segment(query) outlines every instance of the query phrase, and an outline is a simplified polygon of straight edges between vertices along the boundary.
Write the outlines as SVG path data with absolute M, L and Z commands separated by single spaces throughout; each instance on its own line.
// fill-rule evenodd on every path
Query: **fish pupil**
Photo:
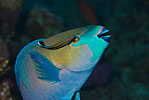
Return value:
M 75 44 L 79 42 L 79 40 L 76 36 L 72 42 L 72 43 L 76 43 Z

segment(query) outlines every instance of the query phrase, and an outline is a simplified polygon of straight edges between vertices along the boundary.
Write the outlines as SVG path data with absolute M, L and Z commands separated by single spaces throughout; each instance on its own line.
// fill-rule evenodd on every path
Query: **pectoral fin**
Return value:
M 50 59 L 48 59 L 39 53 L 37 52 L 31 52 L 30 55 L 33 60 L 35 64 L 35 68 L 37 72 L 37 75 L 39 79 L 47 80 L 53 83 L 60 81 L 59 76 L 60 69 L 54 66 L 49 60 Z
M 80 100 L 80 93 L 78 91 L 75 96 L 75 99 L 73 100 Z
M 80 100 L 80 93 L 79 92 L 75 93 L 75 91 L 68 93 L 67 95 L 60 99 L 61 100 Z
M 73 96 L 75 92 L 73 91 L 67 94 L 67 95 L 60 99 L 61 100 L 72 100 Z

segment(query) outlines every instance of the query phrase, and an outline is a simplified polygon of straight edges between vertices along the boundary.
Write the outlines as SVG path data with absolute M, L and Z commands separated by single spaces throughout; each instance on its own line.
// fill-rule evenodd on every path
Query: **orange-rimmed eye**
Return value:
M 79 40 L 80 39 L 76 38 L 71 42 L 75 44 L 79 42 Z

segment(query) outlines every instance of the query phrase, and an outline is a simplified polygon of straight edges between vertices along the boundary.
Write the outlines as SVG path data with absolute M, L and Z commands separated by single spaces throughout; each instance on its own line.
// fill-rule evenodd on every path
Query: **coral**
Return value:
M 6 79 L 0 82 L 0 100 L 15 100 L 11 93 L 11 88 L 13 88 L 13 85 L 10 79 Z
M 10 71 L 10 66 L 8 66 L 9 60 L 9 56 L 10 58 L 9 52 L 7 46 L 7 44 L 3 41 L 5 40 L 0 39 L 0 75 L 1 75 L 5 74 L 9 69 Z
M 20 10 L 22 6 L 23 2 L 23 0 L 1 0 L 0 5 L 0 12 L 1 14 L 0 19 L 4 21 L 5 20 L 10 20 L 14 19 L 14 16 L 15 18 L 18 14 L 18 13 Z

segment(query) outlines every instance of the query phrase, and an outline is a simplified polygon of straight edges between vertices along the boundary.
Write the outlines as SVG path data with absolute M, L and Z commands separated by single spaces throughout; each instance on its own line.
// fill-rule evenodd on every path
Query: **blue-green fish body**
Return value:
M 83 85 L 91 73 L 93 71 L 94 67 L 101 57 L 104 51 L 108 44 L 107 40 L 111 36 L 105 34 L 108 30 L 101 26 L 97 26 L 92 25 L 84 27 L 83 27 L 68 31 L 58 34 L 47 39 L 42 39 L 33 41 L 23 48 L 17 57 L 17 58 L 15 66 L 15 71 L 17 83 L 22 95 L 23 99 L 26 100 L 71 100 L 73 96 L 75 96 L 75 100 L 80 100 L 80 95 L 78 91 Z

